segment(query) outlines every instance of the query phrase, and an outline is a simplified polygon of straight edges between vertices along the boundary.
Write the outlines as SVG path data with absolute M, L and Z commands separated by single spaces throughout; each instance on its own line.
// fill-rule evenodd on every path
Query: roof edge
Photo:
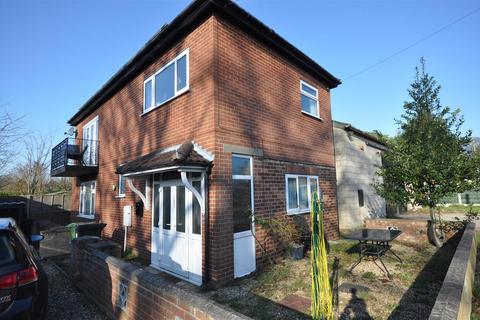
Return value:
M 230 0 L 195 0 L 189 5 L 169 23 L 163 26 L 139 51 L 96 91 L 68 121 L 70 125 L 75 126 L 127 83 L 162 52 L 166 50 L 195 27 L 216 12 L 237 26 L 274 49 L 300 67 L 321 80 L 329 89 L 334 88 L 341 84 L 340 80 L 327 71 L 316 62 L 249 13 Z
M 342 129 L 346 131 L 351 131 L 362 137 L 372 141 L 384 147 L 388 146 L 382 141 L 376 137 L 370 134 L 355 127 L 351 124 L 350 123 L 346 123 L 334 120 L 332 120 L 333 124 L 334 127 L 337 128 Z

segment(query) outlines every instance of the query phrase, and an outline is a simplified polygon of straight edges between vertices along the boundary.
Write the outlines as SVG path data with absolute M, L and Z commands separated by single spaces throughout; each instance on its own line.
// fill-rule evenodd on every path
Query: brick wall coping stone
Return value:
M 476 248 L 475 223 L 469 223 L 466 228 L 458 245 L 455 253 L 453 257 L 432 311 L 429 318 L 431 320 L 442 320 L 465 319 L 470 319 L 471 312 L 472 290 L 475 273 L 476 256 L 477 252 Z
M 187 305 L 194 309 L 200 310 L 204 313 L 208 315 L 208 319 L 231 320 L 250 320 L 251 318 L 237 312 L 233 311 L 222 305 L 208 299 L 195 291 L 201 289 L 183 281 L 176 283 L 163 276 L 161 271 L 150 267 L 142 268 L 133 264 L 110 255 L 104 252 L 94 249 L 103 247 L 98 243 L 103 241 L 95 237 L 85 236 L 73 240 L 72 245 L 77 247 L 93 258 L 105 262 L 110 270 L 116 270 L 120 276 L 125 281 L 132 282 L 139 286 L 144 288 L 152 297 L 156 295 L 161 296 L 176 296 L 176 299 L 183 305 Z

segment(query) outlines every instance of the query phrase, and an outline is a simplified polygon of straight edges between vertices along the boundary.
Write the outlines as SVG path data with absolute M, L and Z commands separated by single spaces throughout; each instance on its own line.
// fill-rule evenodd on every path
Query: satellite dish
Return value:
M 70 127 L 68 131 L 64 133 L 70 136 L 76 136 L 77 132 L 76 128 L 74 127 Z

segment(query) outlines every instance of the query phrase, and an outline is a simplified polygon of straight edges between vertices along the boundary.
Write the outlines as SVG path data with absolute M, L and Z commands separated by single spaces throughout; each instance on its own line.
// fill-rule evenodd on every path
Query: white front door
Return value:
M 98 116 L 88 123 L 83 127 L 83 144 L 82 148 L 86 150 L 83 156 L 83 161 L 86 166 L 92 165 L 98 165 L 96 156 L 97 152 L 98 130 Z
M 172 181 L 170 182 L 164 182 L 154 185 L 154 203 L 153 207 L 154 213 L 153 220 L 152 243 L 152 265 L 156 266 L 166 271 L 177 275 L 187 280 L 196 284 L 201 284 L 202 276 L 201 216 L 198 202 L 191 192 L 182 185 L 180 181 Z M 200 181 L 195 181 L 192 185 L 200 191 Z

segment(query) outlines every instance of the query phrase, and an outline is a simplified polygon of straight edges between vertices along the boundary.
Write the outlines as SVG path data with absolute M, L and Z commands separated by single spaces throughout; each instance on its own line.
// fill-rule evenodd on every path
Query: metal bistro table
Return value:
M 345 238 L 359 241 L 359 259 L 350 269 L 350 273 L 361 262 L 364 257 L 372 257 L 375 264 L 379 269 L 386 273 L 387 277 L 390 278 L 390 274 L 381 257 L 384 256 L 389 252 L 403 264 L 403 262 L 401 258 L 391 250 L 391 246 L 389 243 L 398 237 L 403 232 L 399 230 L 365 229 L 363 229 L 345 236 Z M 376 262 L 379 260 L 384 269 Z

